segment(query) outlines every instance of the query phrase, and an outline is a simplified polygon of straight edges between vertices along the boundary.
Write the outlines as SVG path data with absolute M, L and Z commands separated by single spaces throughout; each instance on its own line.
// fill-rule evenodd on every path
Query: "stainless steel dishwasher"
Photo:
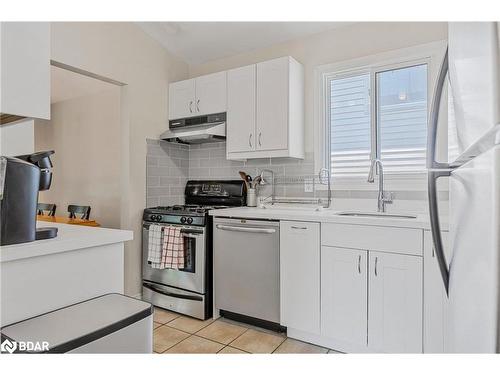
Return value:
M 217 309 L 221 310 L 222 315 L 235 314 L 271 323 L 279 324 L 280 320 L 279 250 L 279 221 L 215 218 L 213 234 L 214 266 L 214 283 L 215 305 Z

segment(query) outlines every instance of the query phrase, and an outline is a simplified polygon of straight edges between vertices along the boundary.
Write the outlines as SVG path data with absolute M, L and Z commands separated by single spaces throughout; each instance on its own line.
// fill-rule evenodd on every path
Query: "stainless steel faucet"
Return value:
M 373 159 L 371 162 L 370 169 L 367 181 L 370 183 L 373 183 L 375 174 L 379 175 L 378 183 L 379 181 L 378 192 L 378 212 L 385 212 L 385 204 L 393 204 L 393 194 L 390 192 L 384 192 L 384 178 L 383 165 L 381 159 Z

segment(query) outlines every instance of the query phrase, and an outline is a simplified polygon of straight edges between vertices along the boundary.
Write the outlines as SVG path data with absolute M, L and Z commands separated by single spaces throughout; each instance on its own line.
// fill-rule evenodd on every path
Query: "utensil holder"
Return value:
M 257 206 L 257 202 L 256 189 L 254 188 L 248 188 L 247 193 L 247 206 L 250 207 L 255 207 Z

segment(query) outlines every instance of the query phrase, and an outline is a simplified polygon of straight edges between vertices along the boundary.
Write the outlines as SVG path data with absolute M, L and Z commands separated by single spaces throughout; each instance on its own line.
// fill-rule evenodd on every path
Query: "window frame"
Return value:
M 332 79 L 370 73 L 370 110 L 371 144 L 370 158 L 373 159 L 377 153 L 377 125 L 376 121 L 377 111 L 373 110 L 376 106 L 376 74 L 381 72 L 424 64 L 427 64 L 427 114 L 430 110 L 431 100 L 440 67 L 446 48 L 446 40 L 390 51 L 382 53 L 320 66 L 315 69 L 315 103 L 314 162 L 316 170 L 329 167 L 330 149 L 330 107 L 330 100 L 328 96 L 329 83 Z M 386 175 L 387 189 L 412 190 L 426 190 L 427 172 L 391 173 Z M 351 189 L 362 190 L 376 190 L 374 184 L 366 183 L 366 176 L 332 178 L 332 189 L 337 190 Z M 446 158 L 447 153 L 447 127 L 440 126 L 438 133 L 438 156 Z M 440 119 L 440 123 L 448 120 L 444 114 Z M 319 184 L 318 189 L 325 188 Z

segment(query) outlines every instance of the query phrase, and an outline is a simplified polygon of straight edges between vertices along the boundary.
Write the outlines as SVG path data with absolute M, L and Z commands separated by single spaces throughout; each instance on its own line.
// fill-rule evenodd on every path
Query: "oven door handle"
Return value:
M 198 230 L 200 231 L 193 230 L 181 229 L 181 234 L 182 234 L 186 237 L 190 237 L 194 238 L 196 236 L 201 236 L 204 234 L 203 230 Z M 144 230 L 149 230 L 150 225 L 157 225 L 155 224 L 143 224 L 142 226 Z M 187 235 L 192 235 L 190 236 Z M 166 226 L 168 226 L 167 224 Z
M 181 230 L 181 235 L 182 233 L 183 237 L 188 238 L 198 239 L 201 236 L 203 236 L 203 233 L 198 233 L 186 232 L 182 232 Z
M 190 300 L 203 301 L 203 298 L 198 296 L 187 295 L 176 293 L 168 292 L 152 285 L 152 284 L 147 283 L 143 283 L 143 287 L 144 287 L 153 291 L 161 294 L 166 296 L 183 299 Z

